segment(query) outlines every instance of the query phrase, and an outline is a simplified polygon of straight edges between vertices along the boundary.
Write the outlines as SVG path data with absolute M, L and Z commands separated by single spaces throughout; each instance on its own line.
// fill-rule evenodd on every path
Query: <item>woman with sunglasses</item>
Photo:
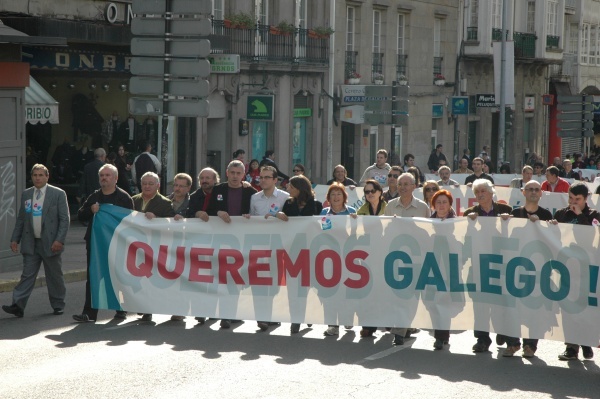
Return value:
M 374 179 L 370 179 L 365 182 L 364 190 L 365 198 L 365 203 L 357 210 L 357 215 L 372 216 L 379 216 L 383 215 L 388 202 L 384 201 L 382 185 Z M 360 336 L 364 338 L 372 337 L 378 327 L 363 327 L 360 332 Z
M 281 211 L 274 215 L 278 219 L 287 222 L 290 217 L 319 215 L 322 211 L 323 207 L 320 201 L 316 200 L 313 192 L 311 183 L 307 177 L 301 175 L 291 177 L 287 187 L 290 197 L 285 203 Z M 300 328 L 300 323 L 292 323 L 290 329 L 291 334 L 299 333 Z M 308 324 L 309 328 L 313 325 Z M 266 216 L 274 216 L 269 214 Z
M 452 194 L 448 191 L 443 189 L 442 190 L 438 190 L 431 196 L 431 207 L 433 211 L 431 218 L 444 220 L 450 218 L 456 218 L 456 213 L 452 207 L 453 201 Z M 449 342 L 450 332 L 449 330 L 436 330 L 434 332 L 435 343 L 434 341 L 434 349 L 439 350 L 443 349 L 443 346 Z
M 440 190 L 440 188 L 437 182 L 433 180 L 427 180 L 423 185 L 423 199 L 427 204 L 428 206 L 432 206 L 431 200 L 434 194 Z
M 301 164 L 299 163 L 294 165 L 293 170 L 294 176 L 298 176 L 306 174 L 305 173 L 305 167 Z

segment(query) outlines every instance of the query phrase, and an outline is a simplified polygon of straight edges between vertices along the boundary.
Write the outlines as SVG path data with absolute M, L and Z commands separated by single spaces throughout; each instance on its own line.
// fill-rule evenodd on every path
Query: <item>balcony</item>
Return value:
M 329 65 L 329 37 L 318 37 L 312 34 L 310 30 L 297 28 L 292 32 L 281 32 L 273 29 L 268 25 L 258 24 L 254 27 L 247 28 L 231 27 L 222 20 L 212 20 L 212 34 L 218 37 L 227 37 L 229 41 L 223 41 L 218 48 L 211 49 L 211 53 L 222 53 L 239 54 L 242 61 L 257 63 L 265 62 L 280 63 L 297 63 Z
M 576 11 L 576 0 L 565 0 L 565 14 L 572 15 L 574 15 Z
M 552 50 L 559 49 L 560 36 L 547 35 L 546 39 L 546 49 L 548 50 Z
M 478 27 L 467 27 L 467 41 L 478 41 Z
M 372 69 L 371 67 L 372 82 L 374 82 L 374 78 L 375 74 L 379 74 L 383 75 L 383 59 L 384 53 L 373 53 L 372 56 Z
M 357 69 L 357 62 L 358 52 L 356 51 L 346 51 L 344 69 L 345 67 L 344 76 L 348 76 L 351 72 L 358 72 Z
M 535 54 L 536 42 L 537 38 L 535 34 L 530 33 L 526 33 L 514 32 L 513 36 L 514 44 L 515 57 L 520 58 L 535 58 Z
M 443 61 L 443 57 L 434 57 L 433 62 L 433 75 L 442 75 L 442 69 Z
M 560 81 L 566 81 L 570 80 L 570 77 L 576 75 L 575 67 L 577 60 L 577 54 L 563 54 L 562 59 L 562 64 L 558 64 L 550 65 L 550 75 L 552 79 Z
M 398 81 L 402 80 L 401 77 L 402 77 L 406 78 L 407 74 L 407 59 L 408 55 L 406 54 L 397 54 L 396 76 L 396 80 Z

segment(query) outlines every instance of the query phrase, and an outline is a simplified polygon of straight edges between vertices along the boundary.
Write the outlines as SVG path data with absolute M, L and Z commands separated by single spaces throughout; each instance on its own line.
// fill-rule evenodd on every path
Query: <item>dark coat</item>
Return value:
M 146 206 L 145 210 L 142 211 L 143 201 L 142 195 L 141 193 L 132 197 L 134 205 L 134 210 L 145 213 L 150 212 L 154 213 L 158 217 L 171 217 L 175 216 L 175 212 L 172 207 L 172 201 L 167 198 L 159 193 L 157 193 L 155 197 L 150 200 Z
M 103 194 L 101 190 L 97 190 L 90 194 L 78 211 L 78 219 L 83 222 L 89 222 L 84 238 L 89 246 L 89 241 L 91 237 L 92 224 L 94 214 L 91 210 L 91 206 L 96 203 L 102 204 L 106 204 L 108 203 L 128 209 L 134 209 L 132 199 L 127 192 L 117 187 L 115 193 L 107 196 Z
M 94 159 L 94 160 L 85 165 L 82 178 L 81 187 L 81 195 L 82 199 L 92 194 L 96 190 L 100 189 L 99 177 L 98 173 L 100 168 L 106 163 L 98 159 Z
M 511 214 L 511 213 L 513 209 L 511 206 L 504 204 L 496 202 L 493 202 L 493 209 L 495 210 L 496 214 L 496 215 L 505 214 Z M 467 208 L 463 214 L 463 216 L 466 216 L 470 214 L 475 213 L 480 216 L 482 215 L 482 210 L 480 206 L 481 205 L 476 205 L 469 208 Z
M 202 210 L 207 211 L 203 209 L 203 207 L 205 201 L 206 195 L 200 187 L 195 192 L 190 195 L 189 201 L 185 216 L 188 218 L 194 218 L 196 213 L 197 212 Z
M 322 202 L 313 199 L 309 199 L 301 211 L 297 203 L 293 198 L 289 198 L 284 204 L 282 211 L 286 215 L 291 217 L 296 216 L 307 216 L 320 215 L 323 208 Z
M 214 186 L 207 211 L 210 216 L 216 216 L 218 211 L 223 211 L 228 212 L 228 183 L 222 183 Z M 252 195 L 258 191 L 250 186 L 244 186 L 242 189 L 242 214 L 250 214 L 250 204 Z

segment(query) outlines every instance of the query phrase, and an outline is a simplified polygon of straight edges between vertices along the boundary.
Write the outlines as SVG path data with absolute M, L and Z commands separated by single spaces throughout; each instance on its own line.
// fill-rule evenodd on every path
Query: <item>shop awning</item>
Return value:
M 26 122 L 33 124 L 50 122 L 52 124 L 59 124 L 59 104 L 34 78 L 30 76 L 30 86 L 25 88 L 26 116 Z

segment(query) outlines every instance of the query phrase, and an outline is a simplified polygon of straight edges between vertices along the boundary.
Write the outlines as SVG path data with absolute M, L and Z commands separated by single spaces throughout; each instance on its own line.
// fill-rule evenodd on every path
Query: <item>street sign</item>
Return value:
M 138 115 L 152 115 L 157 116 L 163 114 L 163 101 L 156 99 L 150 99 L 135 97 L 131 97 L 128 101 L 129 114 Z
M 158 36 L 165 35 L 167 32 L 172 35 L 191 36 L 208 36 L 212 30 L 212 24 L 210 20 L 205 18 L 198 19 L 194 18 L 174 18 L 167 20 L 164 18 L 144 18 L 134 17 L 131 22 L 131 32 L 135 35 L 143 35 Z
M 173 59 L 168 62 L 169 76 L 186 77 L 197 77 L 204 78 L 209 76 L 211 72 L 209 60 L 203 59 Z M 144 75 L 165 76 L 165 60 L 162 58 L 136 57 L 132 57 L 130 67 L 131 73 L 135 75 Z
M 211 73 L 229 74 L 238 73 L 240 72 L 240 58 L 239 54 L 213 54 L 208 57 L 208 61 L 210 62 L 210 69 Z
M 161 78 L 153 77 L 149 77 L 133 76 L 130 80 L 130 93 L 140 95 L 157 95 L 168 94 L 172 96 L 194 97 L 201 98 L 209 97 L 209 82 L 205 80 L 197 80 L 193 79 L 165 81 Z
M 273 121 L 274 117 L 274 95 L 249 95 L 247 101 L 247 120 L 269 121 Z
M 210 41 L 205 39 L 180 39 L 158 38 L 133 38 L 131 41 L 131 51 L 132 55 L 143 56 L 168 57 L 199 58 L 206 58 L 210 53 Z M 166 41 L 170 41 L 170 52 L 166 54 Z
M 170 0 L 170 11 L 174 14 L 206 14 L 208 15 L 212 13 L 212 4 L 211 0 Z M 132 4 L 132 12 L 135 14 L 148 14 L 161 15 L 165 14 L 167 9 L 166 4 L 166 0 L 145 0 L 143 1 L 134 1 Z
M 496 107 L 495 94 L 477 94 L 476 97 L 476 107 L 480 108 L 484 107 L 487 108 L 492 107 Z
M 191 100 L 189 101 L 173 101 L 169 102 L 168 107 L 168 114 L 173 116 L 182 117 L 208 117 L 209 113 L 209 102 L 206 100 L 201 100 L 195 101 Z
M 408 126 L 409 116 L 408 114 L 394 114 L 392 118 L 392 121 L 394 125 L 395 125 Z
M 581 112 L 583 111 L 592 112 L 593 110 L 593 105 L 590 101 L 590 103 L 581 103 L 577 104 L 569 103 L 563 103 L 559 102 L 557 107 L 558 111 L 577 111 Z
M 576 95 L 559 95 L 556 100 L 560 103 L 590 103 L 594 101 L 594 96 Z
M 559 121 L 557 125 L 559 129 L 563 130 L 574 129 L 578 129 L 580 130 L 585 129 L 592 129 L 594 126 L 594 122 L 592 121 L 578 120 L 580 121 L 569 120 L 565 120 L 567 121 Z
M 584 120 L 593 120 L 593 113 L 589 112 L 584 113 L 578 112 L 572 112 L 568 113 L 564 112 L 559 112 L 557 115 L 557 119 L 560 121 L 578 121 L 580 122 Z

